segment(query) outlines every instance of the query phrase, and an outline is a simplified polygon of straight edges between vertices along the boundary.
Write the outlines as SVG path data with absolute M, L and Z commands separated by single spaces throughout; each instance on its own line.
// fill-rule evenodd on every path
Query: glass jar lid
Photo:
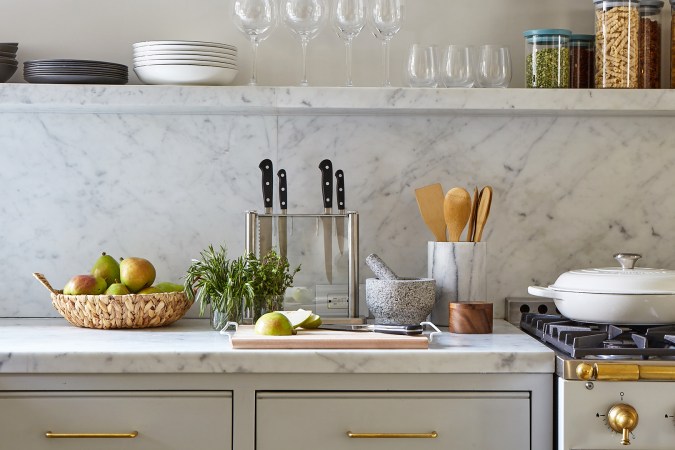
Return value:
M 572 33 L 570 30 L 564 29 L 535 29 L 531 30 L 527 30 L 523 32 L 523 36 L 525 37 L 528 44 L 553 44 L 566 43 L 569 39 Z

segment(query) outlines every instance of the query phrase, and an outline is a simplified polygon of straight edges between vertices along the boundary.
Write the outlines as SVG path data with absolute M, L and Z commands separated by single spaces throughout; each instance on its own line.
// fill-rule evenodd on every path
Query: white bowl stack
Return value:
M 237 47 L 228 44 L 197 41 L 146 41 L 133 44 L 134 70 L 141 81 L 147 84 L 209 85 L 230 85 L 238 73 L 237 58 Z

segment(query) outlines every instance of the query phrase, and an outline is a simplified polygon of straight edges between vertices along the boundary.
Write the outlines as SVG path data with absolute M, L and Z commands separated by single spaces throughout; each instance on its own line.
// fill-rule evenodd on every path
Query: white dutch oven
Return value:
M 528 292 L 533 295 L 553 299 L 558 310 L 566 317 L 574 320 L 586 322 L 636 325 L 675 324 L 675 270 L 644 268 L 635 268 L 635 263 L 642 255 L 627 253 L 620 253 L 613 256 L 622 264 L 620 268 L 598 268 L 574 270 L 561 274 L 554 284 L 547 287 L 529 286 Z

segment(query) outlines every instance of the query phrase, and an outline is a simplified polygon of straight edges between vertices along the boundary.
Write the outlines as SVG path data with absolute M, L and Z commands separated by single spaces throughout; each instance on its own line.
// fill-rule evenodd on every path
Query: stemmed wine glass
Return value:
M 325 0 L 282 0 L 282 20 L 292 31 L 298 35 L 301 41 L 302 55 L 302 78 L 300 82 L 300 86 L 308 86 L 306 57 L 308 42 L 317 35 L 327 14 Z
M 383 87 L 391 86 L 389 74 L 389 42 L 397 33 L 400 29 L 402 20 L 402 15 L 401 0 L 372 0 L 372 5 L 370 17 L 375 36 L 382 40 L 383 48 L 384 80 Z
M 346 51 L 346 56 L 347 78 L 346 86 L 353 86 L 352 75 L 352 41 L 361 31 L 365 25 L 366 17 L 366 7 L 365 0 L 336 0 L 331 12 L 331 22 L 339 37 L 345 41 Z
M 259 43 L 268 36 L 276 24 L 277 18 L 276 9 L 274 0 L 232 0 L 232 17 L 234 22 L 238 29 L 249 37 L 251 43 L 253 54 L 252 73 L 249 85 L 253 86 L 257 85 L 257 51 Z

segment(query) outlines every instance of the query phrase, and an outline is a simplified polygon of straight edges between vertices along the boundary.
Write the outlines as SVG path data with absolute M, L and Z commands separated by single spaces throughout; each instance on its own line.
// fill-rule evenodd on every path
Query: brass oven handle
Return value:
M 438 434 L 435 430 L 429 433 L 354 433 L 350 431 L 347 431 L 346 435 L 350 438 L 438 438 Z
M 44 433 L 46 438 L 136 438 L 139 434 L 136 430 L 129 433 L 55 433 L 48 431 Z
M 579 379 L 589 381 L 636 381 L 640 379 L 649 380 L 675 380 L 675 366 L 642 365 L 634 364 L 610 364 L 596 363 L 592 364 L 582 363 L 576 367 L 576 373 Z

